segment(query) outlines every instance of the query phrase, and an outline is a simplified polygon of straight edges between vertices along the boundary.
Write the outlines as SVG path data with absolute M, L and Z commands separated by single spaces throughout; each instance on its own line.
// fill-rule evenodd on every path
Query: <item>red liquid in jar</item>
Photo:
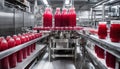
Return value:
M 105 39 L 107 36 L 107 29 L 106 24 L 99 24 L 98 31 L 98 35 L 100 39 Z
M 43 26 L 46 27 L 47 25 L 47 11 L 46 9 L 43 15 Z
M 48 18 L 49 16 L 48 20 L 49 18 L 49 26 L 47 27 L 52 27 L 52 13 L 51 9 L 49 9 Z
M 25 47 L 23 50 L 22 48 L 23 54 L 23 58 L 24 60 L 27 56 L 27 51 Z M 21 41 L 22 44 L 26 42 L 26 38 L 23 36 L 20 37 Z
M 65 27 L 69 26 L 69 22 L 68 21 L 69 17 L 68 16 L 67 9 L 65 7 L 62 11 L 62 17 L 61 15 L 62 19 L 61 27 Z
M 28 36 L 30 41 L 31 39 L 32 41 L 32 35 L 30 33 Z M 32 47 L 30 44 L 29 49 L 30 54 L 32 52 L 31 48 L 32 50 L 31 46 Z
M 17 62 L 17 58 L 16 53 L 13 53 L 13 54 L 9 56 L 9 58 L 10 68 L 12 68 L 16 67 Z M 16 44 L 14 39 L 12 38 L 11 37 L 8 41 L 8 47 L 11 48 L 15 47 L 15 43 Z
M 54 18 L 55 18 L 55 27 L 60 27 L 61 25 L 61 15 L 60 8 L 57 8 L 56 11 Z
M 36 43 L 33 43 L 33 47 L 32 45 L 33 51 L 36 49 Z M 35 34 L 33 32 L 33 39 L 35 39 Z
M 29 40 L 29 36 L 28 38 L 27 34 L 23 33 L 24 38 L 25 36 L 26 41 L 24 42 L 28 42 Z M 25 48 L 28 56 L 30 55 L 29 48 L 29 46 Z
M 99 58 L 105 59 L 103 58 L 105 58 L 104 54 L 104 50 L 99 47 L 96 45 L 95 46 L 95 52 Z
M 5 37 L 0 37 L 0 44 L 1 42 L 4 38 Z
M 23 58 L 23 51 L 21 50 L 17 52 L 17 62 L 22 62 Z M 15 38 L 16 46 L 21 44 L 21 41 L 19 37 L 15 37 L 14 40 Z
M 95 49 L 95 53 L 98 54 L 98 46 L 96 44 L 94 48 Z
M 70 8 L 69 11 L 69 26 L 74 27 L 76 26 L 76 13 L 74 9 L 75 8 Z
M 1 67 L 0 65 L 1 69 L 10 69 L 8 57 L 6 57 L 0 60 L 1 65 L 0 63 Z M 2 37 L 0 39 L 0 52 L 5 50 L 8 49 L 8 44 L 6 40 Z
M 30 54 L 29 45 L 27 48 L 27 54 L 29 57 Z M 26 35 L 27 43 L 29 40 L 29 39 L 28 35 Z
M 32 46 L 32 53 L 35 49 L 36 43 L 33 43 Z M 35 39 L 35 36 L 33 32 L 32 36 L 32 40 Z
M 116 60 L 115 56 L 114 56 L 111 54 L 107 52 L 106 53 L 106 64 L 107 66 L 112 68 L 115 69 L 115 60 L 116 62 L 115 58 Z
M 17 37 L 17 35 L 13 35 L 13 38 L 16 39 Z
M 34 50 L 33 48 L 33 44 L 31 44 L 31 52 L 35 51 Z M 31 40 L 33 40 L 33 34 L 31 34 Z
M 7 36 L 6 38 L 7 42 L 11 37 L 12 36 Z
M 28 54 L 31 54 L 31 45 L 29 45 L 28 48 Z M 28 34 L 29 42 L 31 39 L 31 38 L 30 34 Z
M 120 40 L 120 24 L 111 24 L 110 31 L 110 38 L 112 42 L 119 42 Z
M 52 13 L 50 9 L 51 8 L 46 8 L 46 9 L 43 15 L 43 26 L 46 27 L 52 27 Z

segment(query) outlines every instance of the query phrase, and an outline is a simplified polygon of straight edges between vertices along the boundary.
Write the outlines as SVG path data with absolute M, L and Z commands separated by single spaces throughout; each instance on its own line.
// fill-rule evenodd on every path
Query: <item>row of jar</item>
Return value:
M 32 40 L 38 38 L 42 36 L 42 34 L 40 33 L 22 33 L 24 34 L 20 34 L 11 36 L 7 36 L 6 38 L 2 37 L 0 37 L 0 52 L 4 51 L 11 48 L 18 46 Z M 31 53 L 35 51 L 36 47 L 36 43 L 34 43 L 26 47 L 21 50 L 18 51 L 2 59 L 0 59 L 0 69 L 8 69 L 16 67 L 17 63 L 19 63 L 23 61 L 23 59 L 26 59 L 28 55 L 29 57 Z
M 106 64 L 106 66 L 110 68 L 111 69 L 115 69 L 116 67 L 116 61 L 117 61 L 115 56 L 108 52 L 96 45 L 95 45 L 94 49 L 95 47 L 95 52 L 97 56 L 98 57 L 105 60 Z M 118 66 L 119 68 L 120 69 L 120 62 Z
M 51 31 L 58 30 L 80 30 L 84 28 L 82 27 L 76 27 L 78 26 L 74 27 L 41 27 L 37 26 L 39 27 L 34 27 L 34 30 L 47 30 L 45 31 L 53 30 Z
M 63 8 L 61 13 L 60 8 L 56 8 L 56 11 L 53 17 L 52 11 L 51 8 L 46 8 L 44 13 L 43 16 L 43 27 L 54 27 L 52 26 L 57 27 L 66 27 L 71 26 L 72 27 L 76 26 L 76 16 L 75 8 L 73 8 L 73 7 L 69 9 Z M 52 20 L 54 16 L 54 25 L 53 26 Z
M 110 28 L 109 33 L 108 32 L 108 28 L 106 23 L 108 22 L 99 22 L 98 29 L 98 35 L 100 39 L 106 39 L 106 38 L 108 35 L 109 34 L 109 35 L 111 42 L 120 42 L 120 21 L 118 20 L 112 20 L 110 26 Z
M 106 39 L 109 33 L 109 37 L 112 43 L 113 42 L 120 42 L 120 21 L 118 20 L 112 20 L 110 25 L 110 29 L 108 32 L 107 22 L 99 22 L 98 29 L 98 35 L 99 39 Z M 108 52 L 96 45 L 95 46 L 95 52 L 99 58 L 104 59 L 105 59 L 106 63 L 107 66 L 113 69 L 115 69 L 116 61 L 116 57 L 112 54 Z

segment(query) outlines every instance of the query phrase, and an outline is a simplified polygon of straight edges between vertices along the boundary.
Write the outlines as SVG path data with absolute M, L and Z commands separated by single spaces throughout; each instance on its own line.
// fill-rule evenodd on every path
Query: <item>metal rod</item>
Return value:
M 91 8 L 90 11 L 90 18 L 89 18 L 91 22 L 91 26 L 92 26 L 93 18 L 93 8 Z
M 102 0 L 102 1 L 93 6 L 92 8 L 94 8 L 110 0 Z
M 88 40 L 89 40 L 94 43 L 101 48 L 107 51 L 113 55 L 118 59 L 120 59 L 120 46 L 119 48 L 120 44 L 120 43 L 109 43 L 109 40 L 102 40 L 97 38 L 99 37 L 96 37 L 89 35 L 82 34 L 78 32 L 82 37 Z
M 105 3 L 103 3 L 102 6 L 102 20 L 105 21 Z

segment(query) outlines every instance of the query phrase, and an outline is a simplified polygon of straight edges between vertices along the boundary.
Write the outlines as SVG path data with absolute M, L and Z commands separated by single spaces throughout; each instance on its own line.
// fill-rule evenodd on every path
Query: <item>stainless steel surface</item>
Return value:
M 50 49 L 59 50 L 74 50 L 74 48 L 52 48 Z
M 14 12 L 15 18 L 14 16 L 15 19 L 15 23 L 14 21 L 15 27 L 15 34 L 21 33 L 22 32 L 23 22 L 23 12 L 19 10 L 15 9 L 15 14 Z
M 39 62 L 35 64 L 37 65 L 33 65 L 35 66 L 31 69 L 95 69 L 92 65 L 91 67 L 91 63 L 86 61 L 84 63 L 82 58 L 81 60 L 82 56 L 79 54 L 81 53 L 77 53 L 78 57 L 76 58 L 78 58 L 76 62 L 76 65 L 71 59 L 67 58 L 57 58 L 55 59 L 51 62 L 49 62 L 49 55 L 47 52 L 43 57 L 43 58 L 38 61 Z M 84 59 L 85 59 L 85 58 L 84 57 Z
M 35 25 L 35 18 L 34 14 L 30 14 L 30 19 L 31 23 L 30 21 L 31 25 L 30 26 L 34 27 Z
M 61 39 L 53 39 L 55 38 L 51 39 L 49 43 L 51 44 L 48 46 L 48 51 L 49 49 L 48 53 L 49 51 L 49 61 L 53 60 L 52 59 L 52 58 L 59 57 L 74 57 L 74 61 L 76 62 L 76 56 L 77 58 L 76 51 L 76 46 L 70 47 L 69 43 L 70 45 L 70 39 L 63 39 L 65 38 Z M 62 50 L 66 51 L 70 51 L 73 53 L 68 54 L 62 53 L 64 54 L 59 54 L 54 52 L 60 50 L 61 51 Z M 68 34 L 69 34 L 69 33 L 68 32 Z
M 68 39 L 53 39 L 53 42 L 59 43 L 57 42 L 63 43 L 67 43 L 68 41 Z
M 28 18 L 28 13 L 24 12 L 24 26 L 28 26 L 29 25 Z
M 13 14 L 14 9 L 13 8 L 9 8 L 5 7 L 4 8 L 0 8 L 0 36 L 8 36 L 6 35 L 14 34 L 14 20 L 13 22 L 14 16 L 14 12 Z
M 14 8 L 9 8 L 5 6 L 4 7 L 0 7 L 0 36 L 4 36 L 16 34 L 23 32 L 22 29 L 22 27 L 26 26 L 27 27 L 34 26 L 34 15 L 31 13 L 24 12 L 18 9 Z
M 46 53 L 42 59 L 31 69 L 76 69 L 73 61 L 72 61 L 68 59 L 56 59 L 52 62 L 49 62 L 48 57 L 48 53 Z
M 48 36 L 49 35 L 45 35 L 43 36 L 30 41 L 23 44 L 17 46 L 13 48 L 8 49 L 4 51 L 0 52 L 0 59 L 1 59 L 14 53 L 30 45 L 38 41 L 39 40 L 44 38 Z
M 23 62 L 16 64 L 18 65 L 14 68 L 11 69 L 25 69 L 25 68 L 29 63 L 30 65 L 30 62 L 34 60 L 39 54 L 44 47 L 45 49 L 45 45 L 38 45 L 37 44 L 36 49 L 33 53 L 29 54 L 31 55 L 26 58 L 28 59 L 24 59 Z
M 115 69 L 118 69 L 119 65 L 118 64 L 120 61 L 120 46 L 119 48 L 120 44 L 120 43 L 117 43 L 111 42 L 109 38 L 105 39 L 99 39 L 98 36 L 92 35 L 88 35 L 80 33 L 79 33 L 81 36 L 82 37 L 87 40 L 88 40 L 101 48 L 106 51 L 110 53 L 116 57 L 116 64 Z M 99 60 L 98 58 L 94 58 L 97 56 L 95 56 L 93 51 L 86 47 L 86 51 L 89 53 L 85 55 L 89 57 L 90 57 L 95 66 L 99 67 L 99 69 L 102 69 L 100 68 L 104 69 L 102 67 L 104 67 L 106 69 L 108 69 L 108 68 L 105 63 L 105 59 L 104 62 L 99 62 L 103 60 Z M 94 46 L 94 45 L 93 44 L 93 46 Z M 90 55 L 90 53 L 91 53 L 91 54 Z M 93 55 L 92 56 L 92 54 L 93 54 Z M 105 66 L 103 66 L 103 65 L 104 65 Z M 105 67 L 106 65 L 106 68 Z
M 115 43 L 110 41 L 110 39 L 103 40 L 98 38 L 97 36 L 89 35 L 85 35 L 84 33 L 84 35 L 80 33 L 82 37 L 87 38 L 85 39 L 89 40 L 97 45 L 101 48 L 107 51 L 115 56 L 119 59 L 120 59 L 120 43 Z
M 0 6 L 3 7 L 4 5 L 4 0 L 0 0 Z
M 34 26 L 34 15 L 30 13 L 24 12 L 24 25 L 25 27 Z
M 91 39 L 89 40 L 94 41 L 94 43 L 98 45 L 100 47 L 107 51 L 115 56 L 119 59 L 120 59 L 120 43 L 114 43 L 110 41 L 110 39 L 103 40 L 98 38 L 97 36 L 90 36 Z
M 61 55 L 55 54 L 51 56 L 54 58 L 57 57 L 74 57 L 74 55 Z

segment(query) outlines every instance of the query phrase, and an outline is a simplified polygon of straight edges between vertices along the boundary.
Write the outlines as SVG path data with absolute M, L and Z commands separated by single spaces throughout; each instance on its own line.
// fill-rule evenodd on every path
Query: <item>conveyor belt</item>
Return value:
M 75 66 L 73 61 L 69 60 L 61 59 L 62 60 L 58 59 L 53 60 L 55 61 L 49 62 L 48 57 L 48 53 L 46 53 L 43 57 L 33 68 L 34 69 L 75 69 Z
M 67 59 L 65 58 L 57 58 L 55 59 L 51 62 L 49 62 L 48 56 L 48 52 L 47 54 L 46 52 L 42 59 L 39 60 L 36 64 L 37 65 L 34 65 L 32 69 L 91 69 L 90 66 L 90 62 L 85 61 L 84 63 L 83 60 L 85 58 L 82 59 L 79 51 L 79 54 L 77 50 L 77 56 L 78 54 L 77 59 L 76 66 L 74 63 L 72 59 L 68 58 Z M 93 67 L 92 69 L 94 69 Z

